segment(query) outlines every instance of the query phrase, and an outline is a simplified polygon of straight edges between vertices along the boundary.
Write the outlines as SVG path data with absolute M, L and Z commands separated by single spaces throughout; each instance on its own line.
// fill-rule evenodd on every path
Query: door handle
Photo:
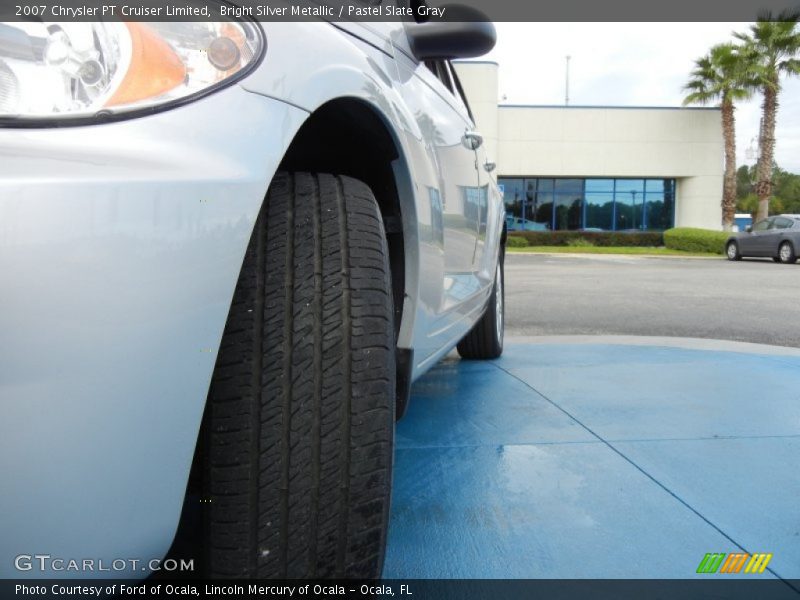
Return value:
M 462 139 L 462 142 L 465 147 L 473 151 L 478 149 L 482 145 L 483 141 L 483 137 L 480 133 L 473 131 L 466 131 Z

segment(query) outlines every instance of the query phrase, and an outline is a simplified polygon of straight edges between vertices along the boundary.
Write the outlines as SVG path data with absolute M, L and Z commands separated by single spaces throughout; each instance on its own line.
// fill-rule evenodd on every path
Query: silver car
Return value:
M 2 473 L 0 573 L 4 577 L 143 577 L 161 568 L 183 513 L 200 511 L 205 575 L 228 577 L 376 577 L 381 573 L 389 512 L 394 422 L 408 406 L 410 384 L 455 347 L 468 359 L 495 358 L 502 352 L 504 208 L 498 188 L 484 167 L 489 161 L 450 58 L 482 55 L 495 44 L 490 23 L 258 23 L 250 21 L 175 23 L 56 23 L 28 20 L 0 26 L 0 393 L 0 469 Z
M 797 253 L 800 248 L 800 215 L 790 215 L 784 214 L 763 219 L 752 226 L 748 226 L 745 231 L 731 236 L 726 243 L 726 255 L 729 260 L 736 261 L 744 257 L 771 257 L 773 261 L 788 264 L 795 263 L 798 257 Z

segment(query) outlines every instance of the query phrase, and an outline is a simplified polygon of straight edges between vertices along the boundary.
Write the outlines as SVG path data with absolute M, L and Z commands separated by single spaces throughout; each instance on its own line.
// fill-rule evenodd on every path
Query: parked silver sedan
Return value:
M 726 252 L 728 259 L 734 261 L 739 260 L 743 257 L 770 257 L 776 262 L 788 264 L 796 262 L 798 249 L 800 245 L 800 215 L 778 215 L 761 220 L 751 227 L 749 225 L 745 232 L 738 233 L 729 238 L 726 243 Z

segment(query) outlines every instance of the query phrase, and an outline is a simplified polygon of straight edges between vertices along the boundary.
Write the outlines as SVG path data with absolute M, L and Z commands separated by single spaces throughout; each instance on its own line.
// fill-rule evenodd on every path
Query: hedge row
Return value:
M 730 234 L 725 232 L 693 228 L 674 228 L 664 232 L 664 242 L 666 247 L 677 250 L 696 252 L 707 252 L 711 253 L 724 254 L 724 246 Z
M 507 236 L 506 243 L 506 247 L 524 247 L 528 246 L 528 242 L 525 238 L 520 236 L 515 233 L 509 232 Z
M 664 238 L 661 232 L 592 232 L 570 231 L 515 231 L 508 234 L 509 241 L 513 238 L 522 238 L 531 246 L 558 246 L 581 245 L 606 246 L 629 246 L 656 247 L 664 245 Z

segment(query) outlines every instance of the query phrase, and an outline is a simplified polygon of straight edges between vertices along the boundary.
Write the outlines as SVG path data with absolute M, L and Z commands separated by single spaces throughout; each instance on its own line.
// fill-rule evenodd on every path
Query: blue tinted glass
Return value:
M 537 179 L 525 179 L 525 191 L 526 205 L 529 206 L 532 204 L 535 199 L 536 190 L 537 186 Z
M 536 194 L 536 199 L 533 205 L 533 210 L 528 218 L 536 223 L 536 228 L 542 230 L 552 228 L 554 195 L 549 192 L 540 192 Z
M 531 230 L 531 224 L 535 216 L 535 200 L 537 183 L 537 179 L 525 179 L 525 196 L 523 210 L 523 220 L 520 226 L 520 229 L 525 230 Z
M 616 217 L 615 230 L 634 230 L 641 228 L 641 208 L 644 198 L 642 193 L 637 193 L 633 191 L 627 193 L 618 191 L 615 197 L 616 201 L 615 206 Z
M 651 230 L 661 230 L 669 228 L 666 224 L 669 216 L 666 209 L 663 193 L 648 193 L 646 195 L 646 229 Z
M 650 179 L 645 181 L 646 191 L 647 193 L 654 192 L 664 192 L 665 180 L 661 179 Z
M 616 191 L 618 195 L 622 192 L 624 194 L 629 194 L 632 192 L 639 194 L 639 199 L 641 202 L 641 195 L 644 191 L 644 180 L 640 179 L 616 179 Z
M 674 227 L 675 197 L 675 179 L 665 179 L 663 180 L 647 180 L 646 185 L 646 228 L 649 230 L 658 230 L 662 231 Z M 656 192 L 650 191 L 658 187 L 662 188 L 664 192 Z
M 573 230 L 581 228 L 582 216 L 582 194 L 578 193 L 576 194 L 556 194 L 555 211 L 555 230 Z
M 614 186 L 614 179 L 586 179 L 585 183 L 587 192 L 613 192 Z
M 555 193 L 582 194 L 583 190 L 583 180 L 579 179 L 554 179 L 555 187 Z
M 675 179 L 669 179 L 664 181 L 664 185 L 665 199 L 669 202 L 674 201 L 675 197 Z
M 503 190 L 503 196 L 506 203 L 512 203 L 517 200 L 521 199 L 523 187 L 523 180 L 514 178 L 498 178 L 498 185 L 502 186 Z
M 586 191 L 586 222 L 584 226 L 587 229 L 596 229 L 609 230 L 613 229 L 613 194 L 609 193 L 593 192 Z
M 524 180 L 513 178 L 498 178 L 498 184 L 503 186 L 503 195 L 507 216 L 522 218 L 522 208 L 524 196 Z M 514 226 L 514 221 L 508 220 L 509 230 L 517 230 Z
M 543 192 L 549 192 L 553 191 L 553 184 L 554 180 L 547 178 L 545 179 L 538 179 L 538 191 Z

